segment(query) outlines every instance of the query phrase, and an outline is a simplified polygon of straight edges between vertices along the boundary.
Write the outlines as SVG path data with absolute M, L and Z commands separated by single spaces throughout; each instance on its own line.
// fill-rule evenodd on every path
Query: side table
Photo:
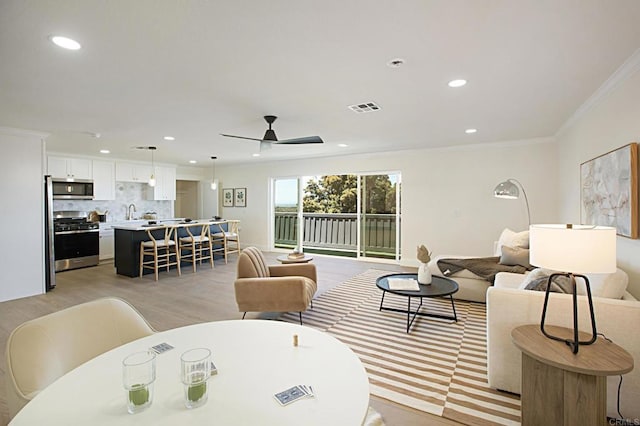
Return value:
M 522 352 L 522 392 L 521 399 L 522 425 L 593 425 L 601 426 L 606 424 L 607 401 L 606 376 L 623 374 L 632 370 L 634 366 L 633 358 L 626 350 L 599 337 L 593 345 L 580 345 L 578 354 L 573 354 L 565 343 L 547 338 L 541 332 L 538 324 L 521 326 L 514 329 L 511 334 L 513 342 Z M 573 331 L 564 327 L 545 326 L 552 334 L 571 338 Z
M 284 264 L 303 263 L 307 263 L 314 259 L 313 258 L 313 257 L 309 255 L 305 254 L 304 257 L 298 258 L 290 258 L 285 254 L 286 255 L 281 255 L 276 258 L 280 263 Z

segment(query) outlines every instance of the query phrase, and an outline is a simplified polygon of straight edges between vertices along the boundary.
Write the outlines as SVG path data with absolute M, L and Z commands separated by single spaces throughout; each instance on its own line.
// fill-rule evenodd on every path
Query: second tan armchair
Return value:
M 263 254 L 256 247 L 248 247 L 241 252 L 238 260 L 237 277 L 234 284 L 236 300 L 239 311 L 244 312 L 243 319 L 247 312 L 298 312 L 302 325 L 302 314 L 312 303 L 312 299 L 317 289 L 317 279 L 316 268 L 314 264 L 303 264 L 267 265 Z

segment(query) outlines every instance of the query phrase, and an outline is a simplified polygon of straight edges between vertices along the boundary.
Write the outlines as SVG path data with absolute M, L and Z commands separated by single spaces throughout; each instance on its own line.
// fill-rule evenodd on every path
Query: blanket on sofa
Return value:
M 529 270 L 523 266 L 519 265 L 512 266 L 500 264 L 500 256 L 493 257 L 458 259 L 450 258 L 437 260 L 437 265 L 444 276 L 451 276 L 460 271 L 466 269 L 479 276 L 492 284 L 494 283 L 495 277 L 498 272 L 526 273 Z

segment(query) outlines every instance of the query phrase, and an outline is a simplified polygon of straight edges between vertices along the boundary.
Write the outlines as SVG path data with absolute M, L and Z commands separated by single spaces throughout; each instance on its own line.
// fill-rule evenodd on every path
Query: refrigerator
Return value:
M 45 245 L 44 249 L 45 263 L 45 286 L 47 292 L 55 288 L 56 283 L 55 274 L 55 256 L 54 235 L 53 212 L 53 191 L 52 178 L 49 174 L 44 177 L 44 192 L 45 196 L 44 205 L 44 215 Z

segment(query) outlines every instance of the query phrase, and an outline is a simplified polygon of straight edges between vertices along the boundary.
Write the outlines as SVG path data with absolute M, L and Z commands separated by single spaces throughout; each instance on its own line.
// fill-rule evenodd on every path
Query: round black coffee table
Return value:
M 457 322 L 457 316 L 454 301 L 452 294 L 458 291 L 458 284 L 451 279 L 437 276 L 433 276 L 431 284 L 425 285 L 419 284 L 420 290 L 413 291 L 407 290 L 394 290 L 389 288 L 388 278 L 409 279 L 415 279 L 417 282 L 417 274 L 405 273 L 400 274 L 392 274 L 380 277 L 376 280 L 376 284 L 383 292 L 379 310 L 384 310 L 405 313 L 407 314 L 407 334 L 411 326 L 417 315 L 452 320 Z M 419 311 L 422 306 L 422 298 L 446 297 L 450 297 L 453 312 L 453 316 L 434 314 Z M 388 307 L 383 306 L 386 291 L 401 296 L 407 297 L 408 303 L 407 310 Z M 415 297 L 420 297 L 420 303 L 414 312 L 411 309 L 411 299 Z

